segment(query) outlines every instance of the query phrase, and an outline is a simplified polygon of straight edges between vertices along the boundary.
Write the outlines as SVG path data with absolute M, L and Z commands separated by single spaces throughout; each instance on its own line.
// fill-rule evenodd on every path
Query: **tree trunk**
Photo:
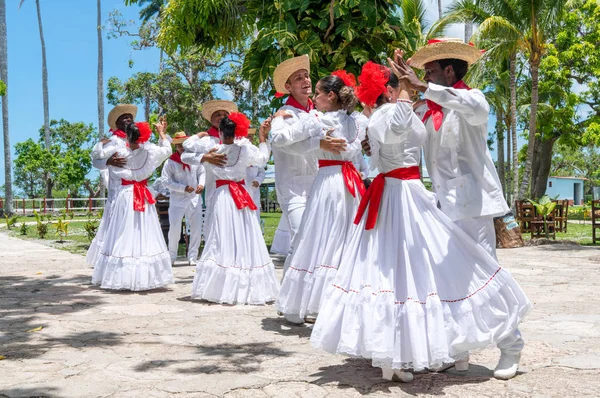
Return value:
M 505 164 L 504 159 L 504 138 L 503 113 L 502 109 L 496 109 L 496 131 L 497 143 L 498 173 L 501 185 L 503 192 L 506 192 Z
M 50 139 L 49 116 L 49 101 L 48 86 L 47 65 L 45 41 L 43 31 L 41 12 L 39 0 L 36 0 L 36 5 L 41 46 L 42 58 L 42 78 L 43 100 L 44 122 L 44 138 L 45 148 L 48 152 L 50 149 Z M 52 185 L 50 180 L 51 176 L 47 173 L 45 174 L 46 190 L 46 197 L 51 198 L 52 196 Z
M 539 74 L 538 76 L 539 68 L 539 62 L 530 62 L 530 70 L 532 82 L 532 89 L 530 113 L 529 135 L 527 155 L 523 179 L 519 192 L 519 197 L 521 198 L 525 196 L 529 187 L 530 192 L 533 193 L 533 185 L 530 186 L 530 182 L 532 174 L 533 157 L 535 152 L 537 125 L 537 105 L 539 93 L 538 85 Z
M 553 137 L 553 138 L 544 140 L 536 139 L 533 165 L 531 187 L 532 185 L 531 194 L 531 198 L 537 200 L 544 195 L 547 188 L 548 178 L 550 173 L 552 161 L 553 147 L 557 139 Z
M 5 0 L 0 0 L 0 78 L 6 85 L 6 93 L 2 97 L 2 120 L 4 144 L 4 158 L 5 180 L 4 212 L 9 215 L 13 213 L 12 201 L 13 197 L 12 192 L 12 174 L 11 151 L 9 129 L 8 96 L 9 91 L 8 74 L 7 41 L 6 9 Z
M 145 112 L 145 117 L 144 121 L 145 121 L 149 122 L 150 118 L 150 111 L 151 103 L 149 95 L 148 94 L 145 98 L 145 104 L 144 108 Z
M 97 77 L 97 91 L 98 113 L 98 128 L 99 138 L 104 138 L 104 133 L 105 122 L 104 119 L 104 101 L 103 78 L 103 50 L 102 25 L 101 0 L 97 0 L 97 36 L 98 54 Z
M 465 39 L 464 39 L 466 43 L 469 43 L 471 38 L 473 34 L 473 23 L 470 21 L 466 22 L 465 23 Z
M 510 114 L 510 109 L 509 114 L 505 119 L 506 123 L 506 152 L 505 156 L 506 160 L 506 190 L 504 191 L 505 197 L 510 206 L 512 200 L 512 184 L 513 176 L 511 172 L 511 161 L 512 157 L 511 146 L 511 130 L 512 130 Z
M 438 0 L 437 3 L 438 3 L 438 7 L 439 19 L 442 19 L 443 13 L 442 0 Z

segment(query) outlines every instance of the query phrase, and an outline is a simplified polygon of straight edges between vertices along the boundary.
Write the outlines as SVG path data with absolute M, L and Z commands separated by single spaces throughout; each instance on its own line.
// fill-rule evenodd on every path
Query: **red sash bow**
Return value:
M 321 167 L 336 166 L 341 166 L 342 173 L 344 180 L 345 185 L 349 193 L 354 197 L 356 197 L 356 188 L 361 193 L 361 197 L 365 195 L 366 190 L 360 174 L 355 167 L 352 162 L 348 161 L 334 160 L 319 160 L 318 164 L 321 169 Z
M 430 100 L 427 100 L 428 111 L 425 114 L 422 120 L 424 124 L 431 115 L 435 131 L 438 131 L 442 124 L 444 116 L 443 110 L 442 106 Z M 461 89 L 465 89 L 470 90 L 470 87 L 460 80 L 452 88 Z
M 217 179 L 216 182 L 216 187 L 218 188 L 228 184 L 230 192 L 235 203 L 238 209 L 243 209 L 244 207 L 248 207 L 252 210 L 257 210 L 257 207 L 252 198 L 245 188 L 245 180 L 237 181 L 229 180 L 225 180 Z
M 376 223 L 380 204 L 385 184 L 385 178 L 394 178 L 404 180 L 420 179 L 419 166 L 413 166 L 411 167 L 394 169 L 387 173 L 381 173 L 374 179 L 360 202 L 354 222 L 355 224 L 359 224 L 366 210 L 367 206 L 369 206 L 365 228 L 367 230 L 373 229 Z
M 139 211 L 141 212 L 145 211 L 145 204 L 146 200 L 149 204 L 153 204 L 156 202 L 154 198 L 147 187 L 147 180 L 137 181 L 121 179 L 121 185 L 134 185 L 133 190 L 134 197 L 133 206 L 135 211 Z
M 191 170 L 191 167 L 187 164 L 183 163 L 181 159 L 181 154 L 177 151 L 175 151 L 170 157 L 170 159 L 177 163 L 181 164 L 183 166 L 183 170 Z

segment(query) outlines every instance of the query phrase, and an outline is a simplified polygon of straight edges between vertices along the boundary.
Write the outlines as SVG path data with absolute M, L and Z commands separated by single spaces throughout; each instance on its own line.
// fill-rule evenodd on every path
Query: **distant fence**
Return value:
M 69 211 L 78 212 L 90 212 L 104 208 L 106 198 L 76 198 L 68 197 L 66 198 L 53 198 L 13 199 L 13 212 L 16 214 L 33 214 L 35 210 L 43 214 L 55 212 Z M 0 198 L 0 209 L 4 209 L 5 200 Z

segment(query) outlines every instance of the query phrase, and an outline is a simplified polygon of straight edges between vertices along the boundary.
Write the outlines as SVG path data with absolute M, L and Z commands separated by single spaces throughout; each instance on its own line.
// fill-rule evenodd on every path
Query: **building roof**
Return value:
M 588 179 L 584 177 L 570 176 L 550 176 L 547 178 L 561 179 L 565 179 L 578 180 L 587 181 Z

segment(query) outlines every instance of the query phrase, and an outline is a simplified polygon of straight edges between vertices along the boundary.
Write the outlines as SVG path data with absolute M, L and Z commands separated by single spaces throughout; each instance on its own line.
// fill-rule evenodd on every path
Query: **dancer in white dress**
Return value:
M 222 120 L 220 124 L 221 144 L 217 144 L 207 150 L 217 149 L 215 153 L 227 155 L 227 165 L 220 167 L 209 164 L 205 166 L 207 174 L 211 174 L 216 184 L 216 188 L 211 201 L 212 213 L 206 229 L 205 246 L 197 266 L 192 289 L 192 298 L 227 304 L 246 304 L 261 305 L 275 300 L 279 289 L 279 284 L 255 214 L 256 206 L 243 185 L 248 165 L 265 166 L 270 154 L 266 141 L 267 132 L 263 124 L 259 130 L 260 144 L 258 149 L 244 138 L 248 131 L 249 121 L 243 114 L 234 112 Z
M 126 146 L 126 135 L 125 131 L 128 124 L 133 123 L 137 112 L 137 106 L 130 104 L 119 104 L 110 111 L 108 117 L 108 123 L 112 136 L 108 138 L 103 139 L 94 146 L 91 154 L 93 166 L 100 171 L 100 176 L 107 191 L 107 195 L 101 220 L 94 238 L 91 243 L 86 256 L 86 263 L 92 265 L 103 242 L 105 229 L 110 220 L 112 205 L 120 184 L 120 179 L 114 175 L 110 175 L 108 171 L 108 166 L 119 167 L 123 167 L 126 163 L 125 159 L 118 156 L 118 152 L 114 152 L 112 156 L 103 157 L 103 149 L 108 146 Z
M 285 255 L 289 254 L 290 249 L 291 245 L 291 240 L 289 228 L 288 218 L 282 213 L 281 217 L 275 232 L 270 250 L 270 252 L 274 254 Z
M 352 231 L 333 284 L 328 289 L 311 337 L 312 345 L 330 352 L 371 358 L 374 366 L 383 368 L 383 377 L 390 380 L 395 376 L 407 383 L 414 377 L 405 370 L 433 368 L 458 359 L 466 352 L 495 344 L 514 331 L 532 305 L 509 272 L 501 268 L 495 259 L 436 207 L 434 195 L 425 189 L 419 178 L 418 164 L 421 148 L 427 136 L 423 122 L 412 112 L 412 104 L 405 86 L 400 86 L 398 78 L 385 67 L 368 61 L 361 74 L 358 95 L 361 102 L 377 106 L 369 121 L 368 132 L 374 162 L 380 173 L 373 181 L 362 201 L 355 222 L 359 223 Z
M 256 214 L 257 218 L 260 224 L 261 203 L 260 186 L 264 180 L 266 173 L 264 167 L 253 166 L 249 166 L 247 170 L 245 181 L 246 181 L 246 188 L 248 192 L 251 196 L 253 200 L 257 207 Z
M 116 146 L 107 146 L 105 156 L 110 156 L 112 152 L 117 152 L 128 161 L 124 168 L 109 167 L 109 172 L 122 180 L 115 198 L 110 222 L 106 225 L 105 238 L 94 261 L 94 269 L 92 283 L 106 289 L 128 290 L 137 291 L 154 289 L 174 282 L 169 253 L 165 244 L 155 207 L 155 200 L 146 186 L 147 180 L 158 166 L 172 154 L 171 146 L 165 133 L 166 123 L 157 124 L 160 137 L 158 145 L 147 142 L 151 134 L 151 130 L 147 123 L 136 123 L 127 125 L 128 147 Z
M 201 239 L 203 215 L 202 210 L 203 203 L 201 194 L 205 185 L 205 171 L 203 165 L 189 165 L 181 162 L 181 155 L 184 151 L 182 143 L 188 138 L 184 132 L 178 132 L 172 137 L 176 150 L 165 163 L 161 172 L 161 177 L 169 191 L 169 222 L 168 245 L 172 263 L 176 262 L 181 230 L 181 223 L 185 214 L 186 226 L 190 231 L 188 251 L 187 256 L 190 264 L 196 264 Z
M 318 314 L 325 288 L 331 284 L 340 264 L 348 229 L 352 225 L 361 198 L 365 191 L 362 177 L 356 168 L 362 161 L 361 142 L 365 135 L 367 119 L 358 113 L 351 114 L 357 103 L 354 92 L 355 78 L 344 71 L 336 71 L 332 75 L 322 78 L 316 85 L 314 101 L 319 112 L 314 111 L 300 116 L 306 140 L 328 136 L 343 139 L 346 143 L 346 150 L 339 153 L 317 150 L 315 154 L 318 160 L 319 169 L 311 189 L 299 229 L 292 242 L 292 251 L 286 260 L 284 277 L 277 303 L 279 312 L 283 313 L 287 320 L 294 323 L 302 323 L 307 315 L 314 316 Z

